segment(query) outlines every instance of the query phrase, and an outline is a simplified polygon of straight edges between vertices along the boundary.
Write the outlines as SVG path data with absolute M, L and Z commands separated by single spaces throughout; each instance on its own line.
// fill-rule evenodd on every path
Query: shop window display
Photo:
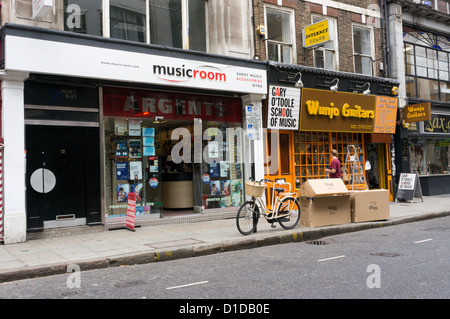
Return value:
M 296 186 L 298 188 L 309 179 L 323 179 L 329 177 L 324 168 L 329 168 L 331 160 L 330 153 L 332 149 L 336 149 L 338 153 L 338 158 L 341 163 L 341 167 L 343 171 L 347 153 L 347 145 L 354 145 L 358 152 L 360 163 L 364 163 L 364 152 L 362 134 L 350 133 L 326 132 L 317 132 L 299 131 L 294 133 L 294 148 L 295 164 Z M 344 183 L 349 184 L 350 182 L 343 175 Z
M 202 174 L 203 192 L 202 197 L 204 209 L 234 207 L 238 207 L 242 204 L 243 194 L 243 168 L 242 161 L 243 155 L 241 151 L 242 139 L 242 130 L 238 127 L 233 127 L 232 123 L 218 123 L 210 122 L 205 125 L 205 135 L 207 139 L 203 141 L 203 149 L 208 152 L 203 156 L 207 158 L 202 163 Z
M 222 211 L 228 208 L 239 207 L 242 203 L 243 195 L 242 134 L 240 112 L 241 104 L 239 99 L 215 97 L 207 97 L 173 93 L 155 92 L 114 88 L 105 88 L 104 101 L 105 175 L 105 198 L 106 216 L 113 222 L 115 217 L 123 217 L 126 213 L 127 194 L 134 191 L 137 195 L 136 214 L 137 218 L 149 218 L 196 212 L 218 208 Z
M 105 136 L 105 184 L 106 216 L 125 216 L 129 192 L 136 193 L 136 215 L 150 217 L 150 215 L 159 216 L 162 209 L 162 196 L 157 188 L 160 178 L 159 159 L 157 155 L 160 151 L 161 145 L 156 140 L 157 133 L 152 121 L 147 120 L 120 118 L 105 118 L 104 122 Z
M 450 139 L 412 139 L 409 147 L 410 153 L 410 172 L 421 175 L 450 174 Z

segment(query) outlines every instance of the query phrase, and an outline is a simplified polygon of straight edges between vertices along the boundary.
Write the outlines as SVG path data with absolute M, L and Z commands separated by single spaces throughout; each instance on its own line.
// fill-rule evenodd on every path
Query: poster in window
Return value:
M 239 180 L 231 180 L 230 186 L 231 200 L 231 205 L 234 207 L 240 206 L 241 204 L 241 196 L 242 190 L 241 181 Z
M 130 119 L 129 122 L 129 136 L 140 136 L 141 134 L 141 123 L 139 119 Z
M 222 198 L 221 196 L 221 201 L 220 203 L 221 207 L 230 207 L 232 203 L 231 200 L 231 196 L 223 196 Z
M 155 128 L 147 127 L 146 128 L 142 128 L 142 134 L 143 136 L 154 137 L 155 135 Z
M 125 134 L 127 130 L 127 119 L 121 118 L 116 118 L 115 121 L 115 134 L 118 135 L 125 135 Z
M 220 164 L 220 177 L 227 177 L 229 176 L 230 168 L 230 163 L 225 161 L 221 161 Z
M 142 178 L 142 162 L 140 161 L 131 161 L 130 164 L 130 179 L 135 180 L 141 180 Z
M 221 184 L 219 180 L 214 180 L 216 181 L 211 181 L 210 184 L 211 192 L 209 193 L 213 196 L 216 196 L 221 194 Z
M 115 156 L 118 157 L 126 157 L 128 156 L 128 152 L 127 141 L 125 140 L 116 140 L 115 143 Z
M 137 206 L 136 209 L 136 215 L 148 215 L 150 214 L 150 210 L 151 206 Z
M 224 180 L 222 181 L 221 182 L 221 195 L 224 196 L 229 196 L 230 194 L 230 180 Z
M 219 156 L 219 145 L 217 141 L 210 141 L 208 144 L 208 154 L 209 158 L 218 158 Z
M 155 147 L 148 147 L 144 146 L 144 156 L 153 156 L 157 155 L 155 153 Z
M 128 198 L 129 188 L 129 184 L 119 184 L 116 186 L 117 196 L 117 202 L 127 202 Z
M 143 146 L 146 146 L 151 147 L 155 146 L 154 143 L 154 137 L 144 137 L 143 140 Z
M 117 162 L 116 165 L 116 180 L 128 180 L 129 177 L 128 170 L 129 167 L 128 162 Z
M 141 147 L 141 140 L 139 139 L 131 139 L 133 140 L 129 140 L 129 147 L 130 157 L 134 158 L 138 158 L 142 156 Z
M 209 164 L 209 174 L 211 178 L 219 177 L 219 163 L 214 162 Z
M 130 192 L 136 194 L 136 202 L 141 202 L 143 197 L 143 183 L 137 183 L 135 184 L 131 184 L 130 187 Z

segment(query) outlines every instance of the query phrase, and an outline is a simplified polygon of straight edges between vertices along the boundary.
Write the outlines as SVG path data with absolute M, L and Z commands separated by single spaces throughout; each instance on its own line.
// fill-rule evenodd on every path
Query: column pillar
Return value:
M 254 180 L 260 180 L 264 178 L 264 142 L 262 132 L 263 131 L 262 126 L 262 100 L 266 98 L 266 95 L 254 94 L 249 94 L 242 97 L 243 115 L 244 113 L 243 120 L 244 142 L 243 148 L 244 150 L 244 162 L 245 172 L 244 177 L 247 181 L 252 175 L 252 165 L 253 163 L 254 175 Z M 256 106 L 261 108 L 261 136 L 260 140 L 249 140 L 247 137 L 247 120 L 245 116 L 245 107 L 250 105 Z
M 390 60 L 390 69 L 392 78 L 396 79 L 400 82 L 398 98 L 399 98 L 399 108 L 403 108 L 406 103 L 405 68 L 403 46 L 403 34 L 402 11 L 401 4 L 392 3 L 388 5 L 388 31 L 389 29 L 388 37 L 388 41 Z
M 26 186 L 25 181 L 25 136 L 24 113 L 24 82 L 28 77 L 30 73 L 5 71 L 1 71 L 0 75 L 2 95 L 1 120 L 1 133 L 4 140 L 3 175 L 3 198 L 4 220 L 4 243 L 7 244 L 26 242 L 26 203 L 25 190 Z

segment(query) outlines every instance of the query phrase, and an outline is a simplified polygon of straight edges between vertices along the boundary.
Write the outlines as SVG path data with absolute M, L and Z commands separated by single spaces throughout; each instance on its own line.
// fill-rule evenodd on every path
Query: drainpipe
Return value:
M 385 44 L 389 42 L 387 38 L 389 34 L 389 28 L 387 4 L 387 0 L 380 0 L 380 4 L 382 1 L 383 7 L 382 11 L 383 11 L 384 16 L 384 33 L 383 42 L 386 48 L 384 51 L 384 56 L 386 65 L 385 66 L 386 77 L 389 78 L 391 77 L 390 66 L 390 53 L 389 55 L 390 50 L 389 45 Z

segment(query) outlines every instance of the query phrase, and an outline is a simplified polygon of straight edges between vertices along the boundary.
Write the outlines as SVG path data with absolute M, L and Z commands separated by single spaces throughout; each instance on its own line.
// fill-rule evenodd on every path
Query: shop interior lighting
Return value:
M 338 90 L 339 79 L 337 78 L 336 78 L 332 80 L 330 84 L 332 84 L 335 80 L 336 82 L 336 84 L 331 86 L 330 85 L 330 90 L 336 93 Z
M 155 119 L 153 123 L 156 124 L 161 124 L 166 122 L 167 121 L 163 119 L 165 118 L 161 116 L 155 116 Z
M 365 96 L 369 96 L 371 93 L 370 88 L 370 84 L 371 83 L 367 82 L 363 85 L 362 89 L 363 88 L 367 85 L 368 85 L 368 88 L 362 92 Z

